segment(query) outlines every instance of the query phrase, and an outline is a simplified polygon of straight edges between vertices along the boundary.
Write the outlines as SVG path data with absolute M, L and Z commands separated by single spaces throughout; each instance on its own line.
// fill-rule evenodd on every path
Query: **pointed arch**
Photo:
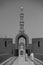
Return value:
M 16 36 L 15 40 L 16 46 L 17 49 L 19 46 L 19 40 L 22 36 L 25 40 L 25 45 L 27 49 L 27 45 L 29 44 L 29 37 L 24 33 L 20 33 Z

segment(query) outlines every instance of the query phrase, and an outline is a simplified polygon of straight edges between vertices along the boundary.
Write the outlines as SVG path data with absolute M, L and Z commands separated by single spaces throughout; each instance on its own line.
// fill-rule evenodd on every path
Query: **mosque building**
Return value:
M 19 25 L 20 23 L 19 35 L 18 33 L 15 39 L 15 44 L 13 44 L 13 39 L 11 38 L 0 38 L 0 53 L 9 53 L 14 55 L 15 56 L 19 56 L 21 54 L 25 55 L 23 54 L 28 53 L 29 56 L 31 49 L 32 51 L 32 44 L 29 44 L 29 38 L 27 34 L 25 34 L 24 25 L 24 18 L 23 7 L 21 7 L 20 20 Z
M 19 34 L 17 34 L 15 40 L 15 44 L 13 44 L 13 39 L 11 38 L 0 38 L 0 54 L 9 54 L 15 56 L 24 56 L 27 52 L 28 56 L 30 56 L 30 53 L 33 52 L 35 56 L 35 57 L 39 58 L 40 55 L 42 60 L 43 54 L 43 38 L 32 38 L 32 44 L 29 44 L 29 38 L 27 34 L 25 33 L 24 24 L 24 17 L 23 8 L 22 6 L 20 10 L 21 10 L 20 16 L 20 20 L 19 24 L 20 24 Z
M 20 23 L 20 27 L 19 34 L 18 33 L 15 39 L 16 49 L 16 53 L 17 51 L 19 56 L 21 52 L 21 54 L 29 53 L 28 54 L 29 56 L 32 49 L 32 45 L 30 44 L 29 43 L 29 38 L 27 34 L 25 34 L 24 25 L 24 18 L 23 7 L 21 7 L 20 20 L 19 25 Z M 14 50 L 15 50 L 15 49 L 14 48 Z

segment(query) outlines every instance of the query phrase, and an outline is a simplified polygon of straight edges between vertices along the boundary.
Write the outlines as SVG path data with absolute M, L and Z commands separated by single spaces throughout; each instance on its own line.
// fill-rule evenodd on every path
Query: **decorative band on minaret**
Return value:
M 20 19 L 20 32 L 24 32 L 24 18 L 23 7 L 21 7 Z

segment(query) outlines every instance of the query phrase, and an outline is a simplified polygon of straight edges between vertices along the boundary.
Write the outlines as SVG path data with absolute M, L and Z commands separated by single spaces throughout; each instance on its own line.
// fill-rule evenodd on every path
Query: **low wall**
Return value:
M 35 61 L 33 62 L 37 65 L 38 64 L 39 65 L 43 65 L 43 61 L 40 60 L 36 58 L 34 58 Z
M 7 59 L 11 57 L 12 57 L 12 55 L 8 53 L 4 53 L 6 54 L 0 54 L 0 63 L 1 63 Z
M 34 53 L 35 58 L 39 59 L 39 60 L 43 61 L 43 54 L 38 53 Z

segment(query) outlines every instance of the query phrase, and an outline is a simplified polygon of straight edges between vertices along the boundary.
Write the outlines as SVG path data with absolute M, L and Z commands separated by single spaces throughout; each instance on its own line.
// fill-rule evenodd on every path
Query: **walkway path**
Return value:
M 25 61 L 25 57 L 18 57 L 14 63 L 11 65 L 36 65 L 28 59 L 28 61 Z
M 26 61 L 24 56 L 19 56 L 21 57 L 12 57 L 11 59 L 4 63 L 0 64 L 1 65 L 43 65 L 43 64 L 41 64 L 35 60 L 33 61 L 30 60 L 30 58 L 27 58 L 27 61 Z

